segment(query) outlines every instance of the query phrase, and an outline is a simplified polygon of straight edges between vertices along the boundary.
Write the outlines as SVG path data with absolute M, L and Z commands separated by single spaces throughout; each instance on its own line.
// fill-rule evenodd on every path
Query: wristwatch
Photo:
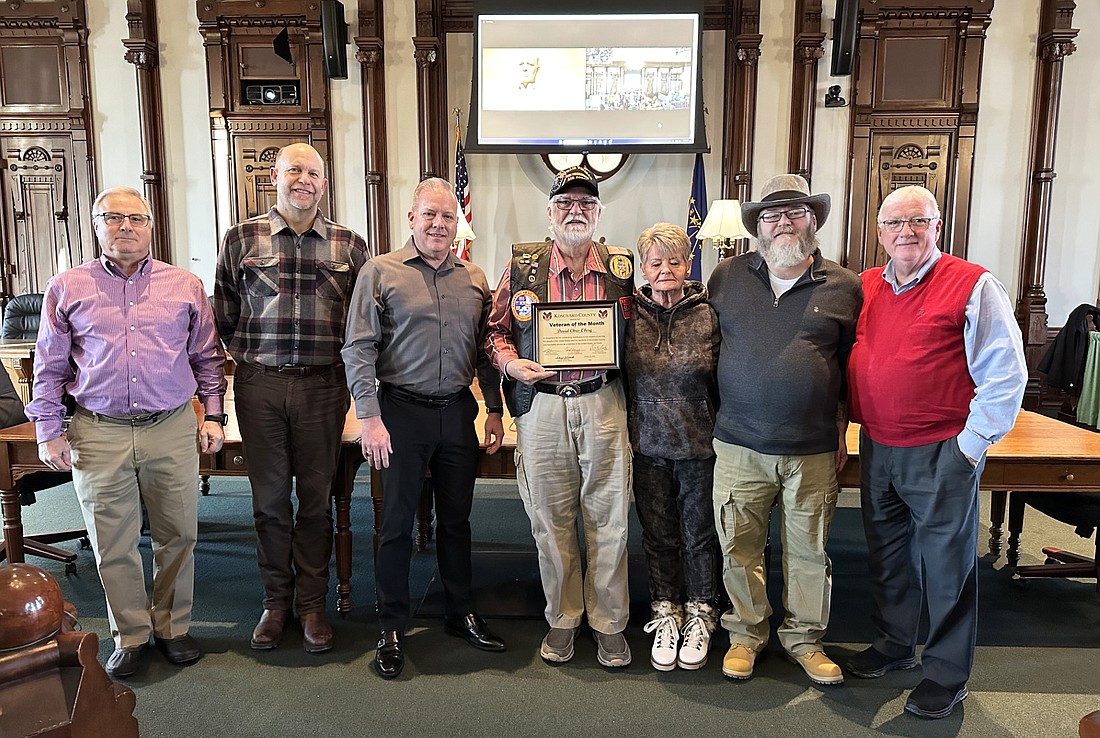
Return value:
M 204 421 L 214 422 L 218 423 L 223 426 L 226 426 L 228 423 L 228 415 L 223 413 L 224 414 L 206 414 L 204 417 Z

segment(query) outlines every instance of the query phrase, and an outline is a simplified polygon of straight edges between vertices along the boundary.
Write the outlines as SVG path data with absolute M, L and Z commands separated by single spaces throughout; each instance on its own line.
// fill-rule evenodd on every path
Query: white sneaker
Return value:
M 661 671 L 671 671 L 677 666 L 677 649 L 679 641 L 679 634 L 674 617 L 670 615 L 653 619 L 644 626 L 644 631 L 648 633 L 655 632 L 654 640 L 651 651 L 651 663 L 654 668 Z
M 702 617 L 695 616 L 688 619 L 681 632 L 682 640 L 678 655 L 678 662 L 680 667 L 689 670 L 696 670 L 702 668 L 707 662 L 710 640 L 710 633 Z

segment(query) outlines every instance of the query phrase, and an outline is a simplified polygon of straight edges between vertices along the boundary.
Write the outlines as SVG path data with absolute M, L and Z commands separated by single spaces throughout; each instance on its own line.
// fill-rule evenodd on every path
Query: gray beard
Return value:
M 756 248 L 771 269 L 783 269 L 792 267 L 801 263 L 819 247 L 819 241 L 816 232 L 805 236 L 794 233 L 798 238 L 797 242 L 791 244 L 775 245 L 775 238 L 766 239 L 762 238 L 756 240 Z
M 573 247 L 583 245 L 591 242 L 595 229 L 595 225 L 590 223 L 583 231 L 570 230 L 563 226 L 559 226 L 555 223 L 550 223 L 549 229 L 553 239 L 557 242 L 568 247 Z

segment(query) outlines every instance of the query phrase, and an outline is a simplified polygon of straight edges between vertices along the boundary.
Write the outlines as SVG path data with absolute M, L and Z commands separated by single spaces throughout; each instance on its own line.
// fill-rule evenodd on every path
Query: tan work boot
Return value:
M 740 643 L 731 645 L 723 660 L 722 672 L 725 676 L 737 679 L 747 679 L 751 677 L 758 652 Z
M 839 666 L 832 661 L 823 651 L 815 650 L 797 656 L 793 654 L 787 653 L 789 659 L 803 668 L 806 673 L 813 682 L 824 685 L 833 685 L 842 684 L 844 680 L 843 674 Z

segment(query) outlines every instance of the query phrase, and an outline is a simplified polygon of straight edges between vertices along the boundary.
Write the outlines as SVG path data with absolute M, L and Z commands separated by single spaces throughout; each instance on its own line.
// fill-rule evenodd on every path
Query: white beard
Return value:
M 595 229 L 595 223 L 588 222 L 583 230 L 579 230 L 575 228 L 570 228 L 566 226 L 559 226 L 555 223 L 549 224 L 549 229 L 553 239 L 557 242 L 568 247 L 574 247 L 586 244 L 592 241 Z

